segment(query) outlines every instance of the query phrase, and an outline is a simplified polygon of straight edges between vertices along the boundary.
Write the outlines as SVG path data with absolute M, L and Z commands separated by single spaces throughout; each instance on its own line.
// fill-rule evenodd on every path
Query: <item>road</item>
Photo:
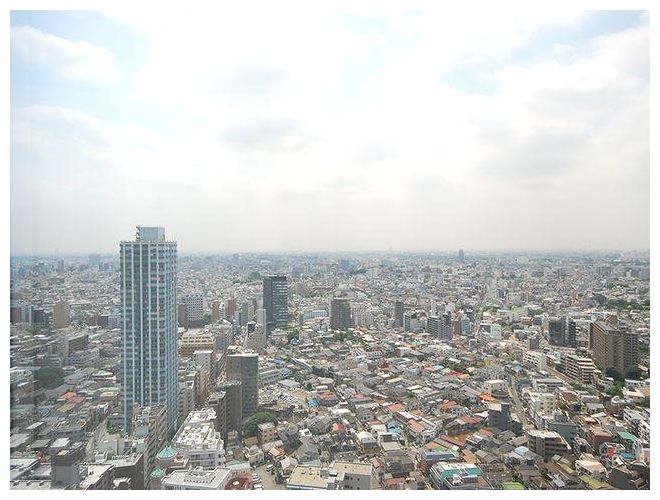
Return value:
M 572 384 L 576 382 L 576 381 L 569 378 L 564 374 L 546 365 L 546 366 L 545 370 L 552 375 L 562 380 L 568 384 Z
M 528 429 L 533 428 L 533 425 L 527 422 L 527 417 L 525 409 L 519 397 L 516 386 L 517 380 L 514 376 L 510 374 L 508 378 L 509 386 L 509 392 L 515 406 L 515 411 L 521 423 L 524 430 Z
M 107 433 L 106 420 L 103 420 L 97 427 L 89 439 L 87 443 L 86 450 L 86 459 L 89 461 L 93 461 L 95 451 L 98 443 L 102 441 Z

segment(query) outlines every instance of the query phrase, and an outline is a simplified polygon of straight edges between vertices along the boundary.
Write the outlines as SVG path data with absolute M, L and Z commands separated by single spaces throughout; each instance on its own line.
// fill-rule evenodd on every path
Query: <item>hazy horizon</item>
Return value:
M 213 12 L 162 10 L 154 17 L 143 5 L 130 10 L 86 11 L 12 11 L 11 16 L 11 201 L 10 256 L 118 253 L 119 241 L 132 238 L 136 224 L 162 225 L 184 254 L 287 253 L 465 252 L 645 252 L 650 248 L 649 17 L 647 12 L 617 11 L 580 12 L 531 6 L 525 10 L 480 9 L 479 13 L 443 9 L 443 5 L 351 6 L 259 3 L 259 16 L 249 2 Z
M 235 254 L 242 255 L 273 255 L 277 256 L 320 255 L 363 255 L 368 254 L 397 255 L 401 254 L 420 255 L 431 255 L 456 257 L 459 249 L 444 250 L 440 249 L 427 249 L 411 250 L 407 249 L 357 250 L 350 251 L 344 250 L 329 250 L 325 249 L 313 250 L 295 250 L 285 251 L 267 250 L 255 251 L 251 250 L 221 251 L 182 251 L 178 245 L 178 257 L 199 256 L 231 256 Z M 503 254 L 522 255 L 608 255 L 617 253 L 624 254 L 649 254 L 651 249 L 540 249 L 536 250 L 514 249 L 463 249 L 465 253 L 465 258 L 469 260 L 470 256 L 497 255 Z M 56 258 L 67 257 L 86 258 L 91 255 L 110 256 L 119 256 L 119 246 L 116 251 L 69 252 L 30 254 L 11 253 L 10 258 L 35 258 L 39 257 Z

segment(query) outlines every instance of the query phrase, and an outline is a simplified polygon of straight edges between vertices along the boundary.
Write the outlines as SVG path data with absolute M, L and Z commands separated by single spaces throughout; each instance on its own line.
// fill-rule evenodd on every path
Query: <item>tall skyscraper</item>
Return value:
M 351 314 L 351 310 L 349 300 L 345 298 L 336 297 L 331 299 L 330 324 L 330 328 L 337 330 L 346 330 L 353 326 Z
M 464 250 L 463 249 L 459 249 L 458 254 L 458 261 L 460 262 L 464 262 L 465 258 Z
M 120 242 L 121 315 L 122 345 L 120 375 L 121 379 L 125 430 L 130 433 L 133 419 L 133 412 L 136 405 L 142 407 L 160 405 L 165 407 L 167 432 L 174 430 L 177 419 L 177 391 L 178 387 L 177 372 L 177 309 L 176 292 L 177 270 L 177 244 L 173 241 L 165 241 L 164 228 L 137 226 L 136 240 Z
M 238 380 L 241 382 L 242 394 L 242 419 L 250 417 L 257 411 L 258 401 L 258 354 L 254 353 L 236 353 L 227 355 L 227 380 Z
M 263 307 L 266 311 L 267 317 L 267 332 L 270 333 L 275 328 L 286 327 L 289 321 L 288 306 L 288 292 L 287 277 L 282 275 L 265 277 L 263 281 Z

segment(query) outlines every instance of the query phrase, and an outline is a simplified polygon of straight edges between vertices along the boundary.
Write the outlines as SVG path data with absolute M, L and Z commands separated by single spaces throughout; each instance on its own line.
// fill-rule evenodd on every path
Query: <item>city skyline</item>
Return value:
M 202 491 L 323 492 L 478 492 L 482 497 L 500 491 L 651 491 L 651 416 L 651 2 L 610 2 L 607 10 L 592 10 L 594 3 L 479 2 L 456 7 L 430 0 L 308 2 L 289 0 L 144 5 L 120 1 L 73 5 L 77 10 L 8 10 L 9 140 L 8 394 L 10 491 L 175 491 L 184 497 Z
M 254 20 L 250 7 L 235 8 L 221 16 L 188 17 L 165 11 L 155 20 L 140 11 L 76 12 L 13 12 L 11 16 L 11 255 L 111 252 L 136 224 L 166 226 L 185 253 L 369 251 L 544 251 L 646 250 L 650 247 L 649 200 L 649 14 L 643 12 L 485 11 L 482 16 L 439 8 L 325 7 L 316 14 L 297 4 L 296 11 L 306 24 L 291 22 L 291 9 L 260 5 L 268 22 Z
M 430 255 L 316 257 L 296 255 L 177 259 L 177 241 L 161 227 L 138 226 L 134 241 L 121 241 L 119 263 L 91 253 L 83 264 L 67 259 L 12 262 L 10 296 L 10 489 L 125 490 L 499 490 L 650 490 L 650 258 L 630 255 L 491 257 L 472 260 L 468 251 L 443 260 Z M 540 471 L 562 471 L 561 481 Z

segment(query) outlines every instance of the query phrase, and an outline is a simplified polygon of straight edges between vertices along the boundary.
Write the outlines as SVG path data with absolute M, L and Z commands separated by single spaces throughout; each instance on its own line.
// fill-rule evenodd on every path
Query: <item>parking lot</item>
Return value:
M 266 469 L 267 463 L 266 463 L 259 466 L 251 472 L 256 474 L 260 477 L 264 490 L 282 490 L 286 489 L 286 484 L 276 484 L 275 479 L 275 475 L 270 473 Z

